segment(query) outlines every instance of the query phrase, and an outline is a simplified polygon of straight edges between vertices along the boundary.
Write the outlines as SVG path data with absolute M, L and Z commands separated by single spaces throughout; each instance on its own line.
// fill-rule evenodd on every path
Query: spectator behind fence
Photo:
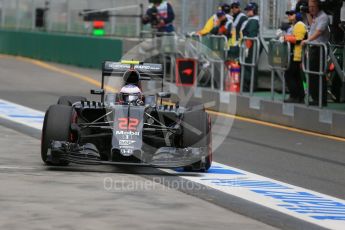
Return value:
M 312 21 L 309 34 L 308 39 L 302 41 L 302 45 L 305 45 L 306 42 L 314 42 L 326 44 L 328 43 L 330 35 L 328 30 L 329 22 L 330 24 L 329 18 L 325 12 L 320 8 L 320 0 L 309 0 L 308 4 L 309 12 L 312 17 Z M 310 74 L 309 77 L 310 78 L 309 83 L 309 90 L 313 101 L 309 104 L 314 105 L 318 105 L 319 97 L 319 76 L 314 74 Z M 311 47 L 308 58 L 310 63 L 310 70 L 313 71 L 318 72 L 320 67 L 320 49 L 317 47 Z M 324 75 L 322 78 L 322 105 L 327 107 L 327 83 L 326 78 Z
M 210 33 L 216 35 L 221 35 L 228 36 L 229 32 L 230 30 L 231 32 L 232 20 L 227 17 L 225 12 L 221 10 L 217 12 L 217 14 L 218 20 L 216 21 L 214 26 Z
M 233 18 L 231 10 L 231 6 L 229 4 L 225 3 L 221 3 L 219 8 L 217 9 L 220 10 L 225 11 L 223 12 L 227 15 L 226 16 L 229 20 L 233 20 Z
M 302 52 L 302 48 L 301 43 L 307 36 L 307 29 L 306 25 L 302 22 L 303 18 L 301 13 L 296 13 L 294 9 L 286 12 L 288 16 L 289 22 L 292 23 L 292 29 L 291 34 L 288 34 L 283 37 L 285 41 L 291 43 L 292 52 L 290 65 L 288 69 L 285 74 L 285 79 L 290 93 L 290 97 L 283 102 L 290 103 L 300 103 L 304 102 L 305 93 L 304 93 L 302 72 L 301 68 Z
M 160 0 L 149 0 L 149 2 L 153 4 L 150 6 L 142 20 L 143 23 L 146 24 L 150 23 L 152 27 L 157 29 L 158 32 L 173 32 L 174 30 L 173 22 L 175 18 L 175 16 L 173 8 L 171 4 L 166 1 Z
M 217 14 L 221 11 L 225 13 L 225 15 L 226 18 L 230 21 L 232 21 L 232 17 L 230 14 L 230 11 L 231 10 L 228 10 L 229 6 L 228 4 L 220 4 L 217 9 L 217 12 L 209 18 L 203 28 L 204 29 L 202 29 L 195 33 L 202 36 L 204 36 L 210 34 L 216 25 L 216 24 L 219 20 L 218 16 Z M 226 14 L 227 10 L 229 13 L 227 13 Z M 223 14 L 220 15 L 223 16 Z
M 234 1 L 230 6 L 233 17 L 233 21 L 229 38 L 229 49 L 230 47 L 229 54 L 229 58 L 232 59 L 237 60 L 239 57 L 239 43 L 241 36 L 240 37 L 240 32 L 243 22 L 247 21 L 247 16 L 243 13 L 241 12 L 240 3 L 239 1 Z
M 259 21 L 258 10 L 258 6 L 256 3 L 252 2 L 250 3 L 248 3 L 248 4 L 244 10 L 247 12 L 248 19 L 242 24 L 241 33 L 243 37 L 253 38 L 258 37 L 259 31 Z M 252 67 L 246 66 L 244 72 L 244 81 L 243 90 L 244 92 L 248 92 L 250 90 L 250 86 Z M 245 59 L 246 63 L 252 63 L 252 59 L 254 54 L 253 49 L 253 43 L 251 40 L 247 40 L 245 46 L 246 44 L 246 57 Z M 256 87 L 257 83 L 257 78 L 254 78 L 254 88 Z M 254 77 L 256 72 L 257 67 L 254 70 Z

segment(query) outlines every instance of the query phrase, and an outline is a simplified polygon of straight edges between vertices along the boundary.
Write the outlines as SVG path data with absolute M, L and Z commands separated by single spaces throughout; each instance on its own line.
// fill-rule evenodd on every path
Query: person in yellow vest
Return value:
M 210 34 L 219 35 L 224 35 L 228 37 L 229 31 L 231 31 L 232 22 L 234 21 L 230 20 L 228 19 L 230 18 L 226 17 L 226 13 L 223 11 L 221 10 L 217 12 L 217 14 L 218 20 L 216 21 L 214 26 L 210 33 Z
M 217 23 L 220 21 L 219 18 L 220 17 L 224 16 L 224 14 L 222 13 L 218 15 L 218 13 L 223 12 L 225 13 L 225 16 L 229 22 L 233 20 L 233 18 L 230 14 L 230 7 L 228 4 L 224 3 L 222 4 L 220 4 L 217 9 L 217 12 L 209 18 L 203 28 L 204 29 L 202 29 L 195 33 L 202 36 L 212 33 L 211 32 L 216 25 L 217 27 Z
M 283 102 L 290 103 L 303 103 L 305 95 L 303 85 L 303 78 L 301 66 L 302 54 L 302 47 L 301 42 L 307 38 L 307 26 L 303 22 L 303 17 L 301 13 L 297 13 L 294 9 L 286 12 L 288 16 L 288 20 L 292 23 L 292 33 L 289 35 L 285 35 L 284 38 L 285 41 L 290 43 L 292 48 L 292 52 L 290 65 L 289 69 L 285 72 L 285 78 L 287 85 L 287 87 L 290 93 L 290 97 Z
M 241 11 L 240 2 L 238 1 L 234 1 L 230 6 L 233 18 L 233 21 L 230 34 L 229 35 L 229 58 L 232 59 L 237 60 L 239 57 L 239 42 L 241 37 L 240 35 L 240 31 L 243 23 L 247 20 L 247 16 Z

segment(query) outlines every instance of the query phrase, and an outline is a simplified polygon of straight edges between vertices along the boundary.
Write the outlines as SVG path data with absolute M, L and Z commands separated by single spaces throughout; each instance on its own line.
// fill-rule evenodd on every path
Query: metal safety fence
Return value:
M 207 35 L 209 36 L 201 36 L 194 34 L 189 35 L 184 38 L 175 34 L 161 34 L 159 39 L 158 52 L 163 59 L 165 68 L 170 73 L 165 73 L 165 76 L 169 76 L 168 81 L 175 82 L 176 58 L 191 58 L 197 60 L 197 65 L 196 70 L 197 74 L 196 78 L 198 86 L 209 88 L 210 90 L 223 91 L 227 90 L 225 86 L 227 80 L 231 79 L 230 70 L 226 68 L 226 62 L 228 58 L 229 47 L 226 36 Z M 276 88 L 276 81 L 278 77 L 282 83 L 282 98 L 283 102 L 287 94 L 286 89 L 285 72 L 289 69 L 291 62 L 292 48 L 290 43 L 273 39 L 268 42 L 268 64 L 270 68 L 271 76 L 270 87 L 271 99 L 275 101 L 275 92 L 280 89 Z M 309 99 L 309 84 L 311 75 L 315 75 L 319 76 L 319 104 L 322 108 L 322 89 L 324 86 L 323 78 L 325 75 L 328 63 L 330 63 L 328 49 L 327 45 L 315 43 L 308 43 L 305 47 L 302 62 L 303 71 L 306 77 L 306 98 Z M 256 81 L 258 77 L 255 73 L 258 66 L 258 61 L 260 57 L 261 42 L 258 37 L 252 38 L 244 37 L 240 43 L 240 54 L 239 59 L 241 74 L 239 88 L 242 95 L 244 91 L 244 81 L 249 81 L 249 95 L 253 97 Z M 309 52 L 311 48 L 317 48 L 320 58 L 320 64 L 317 70 L 310 68 Z M 205 70 L 204 63 L 210 63 L 208 68 L 209 74 L 204 74 Z M 253 44 L 250 48 L 246 45 L 249 40 Z M 184 48 L 179 47 L 182 40 Z M 306 100 L 306 104 L 309 105 L 309 100 Z M 205 82 L 208 84 L 200 84 Z
M 328 49 L 326 44 L 322 43 L 311 42 L 307 42 L 305 45 L 303 50 L 302 67 L 306 77 L 307 87 L 306 91 L 307 93 L 307 97 L 306 104 L 309 105 L 310 85 L 310 75 L 315 75 L 319 77 L 319 107 L 322 108 L 322 104 L 323 98 L 323 87 L 328 87 L 325 85 L 323 85 L 323 79 L 325 75 L 327 69 L 327 65 Z M 311 50 L 315 50 L 316 49 L 319 56 L 319 64 L 318 69 L 313 69 L 312 70 L 310 61 L 311 57 Z M 313 54 L 315 54 L 315 52 L 312 53 Z
M 212 78 L 211 85 L 211 89 L 213 89 L 217 88 L 222 91 L 224 90 L 224 77 L 225 73 L 224 62 L 227 58 L 228 50 L 227 40 L 228 41 L 227 37 L 223 35 L 209 35 L 211 36 L 206 36 L 202 37 L 201 41 L 203 45 L 210 49 L 213 53 L 213 54 L 208 56 L 208 60 L 210 61 L 211 65 L 211 71 L 213 79 Z M 215 65 L 219 64 L 219 79 L 217 79 L 216 69 Z M 217 83 L 217 87 L 215 87 L 215 83 Z
M 160 52 L 160 55 L 163 59 L 163 63 L 166 69 L 168 61 L 170 64 L 170 76 L 165 78 L 171 82 L 174 82 L 174 72 L 176 63 L 175 59 L 179 57 L 192 58 L 198 61 L 202 66 L 209 65 L 210 74 L 205 76 L 209 77 L 206 81 L 208 84 L 203 86 L 214 90 L 225 91 L 225 76 L 229 77 L 229 69 L 225 67 L 225 62 L 228 61 L 228 53 L 229 51 L 228 40 L 226 36 L 216 35 L 201 36 L 193 34 L 186 37 L 184 42 L 185 46 L 183 49 L 178 48 L 179 38 L 178 36 L 171 34 L 165 34 L 158 39 L 159 43 L 154 44 Z M 255 71 L 260 53 L 260 43 L 259 38 L 255 37 L 256 38 L 243 38 L 240 49 L 239 63 L 241 64 L 241 81 L 240 85 L 242 94 L 243 91 L 244 71 L 246 67 L 250 67 L 250 94 L 253 95 L 254 89 Z M 198 75 L 196 76 L 205 75 L 202 71 L 205 71 L 203 67 L 197 69 Z M 247 41 L 251 41 L 253 45 L 250 49 L 246 48 L 245 44 Z M 198 83 L 204 79 L 197 77 Z M 250 58 L 247 57 L 248 53 L 251 53 Z M 169 76 L 166 72 L 164 76 Z
M 255 79 L 255 69 L 256 69 L 259 58 L 260 52 L 260 41 L 258 37 L 251 38 L 247 37 L 244 37 L 241 42 L 240 47 L 240 52 L 239 61 L 241 65 L 241 76 L 240 91 L 241 95 L 243 92 L 245 77 L 245 71 L 246 67 L 250 68 L 250 88 L 249 90 L 250 96 L 253 96 Z M 252 43 L 252 47 L 247 47 L 247 42 Z
M 286 42 L 281 42 L 278 40 L 272 39 L 269 43 L 269 54 L 268 52 L 269 60 L 269 64 L 271 71 L 271 99 L 274 100 L 275 94 L 275 76 L 277 75 L 281 77 L 282 84 L 282 88 L 283 100 L 285 99 L 286 91 L 285 71 L 289 69 L 290 65 L 291 58 L 291 47 L 290 43 Z

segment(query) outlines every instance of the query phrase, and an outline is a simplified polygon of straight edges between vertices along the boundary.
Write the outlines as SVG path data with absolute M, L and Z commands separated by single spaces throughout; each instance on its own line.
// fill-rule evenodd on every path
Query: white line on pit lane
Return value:
M 222 164 L 214 162 L 210 170 L 206 173 L 189 173 L 162 169 L 165 171 L 178 176 L 183 173 L 180 177 L 212 188 L 231 195 L 256 203 L 274 210 L 297 218 L 329 229 L 344 229 L 345 223 L 345 201 L 340 199 L 289 184 L 275 180 Z
M 178 175 L 182 172 L 171 170 L 163 170 L 169 173 L 174 174 L 190 181 L 204 185 L 228 194 L 236 196 L 294 217 L 329 229 L 344 229 L 345 223 L 345 201 L 340 199 L 313 191 L 275 180 L 222 164 L 214 162 L 208 173 L 191 173 L 190 176 L 184 172 L 183 175 Z M 44 113 L 36 110 L 0 99 L 0 117 L 41 130 L 43 122 Z
M 0 117 L 4 119 L 10 120 L 17 123 L 41 130 L 43 125 L 44 113 L 40 111 L 36 110 L 20 105 L 4 100 L 0 99 Z

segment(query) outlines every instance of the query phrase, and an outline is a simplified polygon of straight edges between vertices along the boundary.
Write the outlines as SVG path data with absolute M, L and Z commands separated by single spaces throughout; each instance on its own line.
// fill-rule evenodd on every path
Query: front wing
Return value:
M 122 166 L 120 165 L 137 166 L 145 167 L 168 168 L 176 168 L 188 166 L 195 164 L 196 162 L 200 163 L 200 167 L 201 169 L 205 167 L 208 151 L 208 147 L 198 147 L 194 148 L 192 147 L 184 148 L 164 147 L 160 148 L 154 153 L 149 155 L 153 156 L 149 158 L 144 156 L 138 157 L 142 161 L 139 163 L 111 161 L 112 160 L 107 161 L 101 160 L 97 149 L 91 144 L 87 144 L 83 146 L 80 146 L 74 143 L 57 141 L 53 141 L 47 155 L 47 162 L 57 163 L 62 160 L 78 164 L 95 165 L 115 165 Z

